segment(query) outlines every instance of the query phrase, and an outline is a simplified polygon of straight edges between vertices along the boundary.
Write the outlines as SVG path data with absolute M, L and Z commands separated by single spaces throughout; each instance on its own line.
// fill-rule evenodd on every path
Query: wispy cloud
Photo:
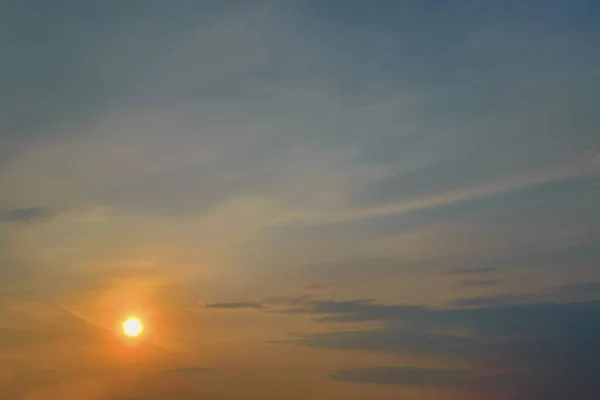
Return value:
M 584 176 L 588 172 L 568 167 L 560 167 L 553 170 L 546 170 L 527 172 L 513 179 L 485 182 L 475 187 L 448 191 L 439 195 L 415 199 L 410 201 L 373 207 L 364 208 L 339 214 L 320 217 L 316 215 L 305 220 L 301 217 L 300 223 L 331 223 L 380 217 L 418 211 L 431 208 L 448 206 L 454 204 L 503 194 L 541 184 L 561 181 Z

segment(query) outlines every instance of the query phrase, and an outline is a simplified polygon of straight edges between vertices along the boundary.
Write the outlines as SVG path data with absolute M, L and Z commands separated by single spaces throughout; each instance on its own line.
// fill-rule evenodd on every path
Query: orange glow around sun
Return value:
M 123 322 L 122 329 L 123 327 L 123 333 L 127 336 L 131 337 L 135 337 L 139 336 L 142 332 L 143 330 L 143 326 L 140 320 L 136 318 L 132 317 L 127 319 Z

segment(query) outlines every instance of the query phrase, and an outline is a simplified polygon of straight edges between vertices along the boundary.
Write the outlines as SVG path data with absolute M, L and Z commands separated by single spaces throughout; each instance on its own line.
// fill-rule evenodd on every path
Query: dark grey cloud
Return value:
M 486 307 L 503 305 L 516 303 L 520 301 L 527 300 L 529 296 L 503 295 L 497 295 L 495 296 L 478 297 L 470 298 L 466 298 L 457 300 L 452 303 L 454 306 L 465 307 Z
M 370 383 L 390 385 L 407 385 L 423 387 L 453 387 L 462 386 L 473 381 L 472 375 L 469 370 L 451 369 L 436 369 L 409 367 L 371 367 L 373 368 L 351 369 L 337 371 L 329 375 L 329 378 L 335 381 Z
M 506 370 L 526 369 L 527 373 L 505 378 L 503 382 L 488 380 L 482 382 L 482 388 L 498 392 L 510 386 L 532 399 L 562 399 L 570 390 L 580 394 L 582 399 L 591 399 L 600 393 L 600 385 L 594 377 L 600 362 L 600 344 L 597 332 L 600 327 L 600 301 L 565 303 L 545 301 L 535 303 L 509 304 L 480 298 L 477 307 L 437 309 L 417 306 L 380 304 L 370 300 L 336 301 L 320 301 L 312 300 L 284 312 L 313 314 L 316 321 L 339 322 L 379 322 L 383 327 L 367 330 L 350 330 L 304 335 L 292 342 L 302 345 L 321 348 L 366 350 L 388 353 L 436 356 L 472 363 L 474 370 L 493 367 Z M 351 380 L 386 384 L 396 382 L 401 383 L 410 381 L 410 376 L 403 375 L 404 370 L 376 369 L 342 373 L 339 377 Z M 446 383 L 460 385 L 465 382 L 466 374 L 447 378 Z M 426 385 L 427 375 L 414 372 L 413 381 Z
M 489 276 L 502 277 L 503 272 L 525 270 L 544 272 L 564 270 L 568 267 L 576 277 L 578 271 L 596 271 L 597 259 L 600 255 L 600 237 L 594 232 L 580 234 L 581 242 L 559 243 L 546 247 L 543 240 L 539 242 L 540 246 L 537 248 L 532 246 L 527 248 L 523 245 L 515 246 L 514 251 L 508 251 L 498 254 L 485 254 L 480 259 L 457 264 L 465 264 L 474 266 L 456 268 L 453 264 L 458 263 L 446 263 L 450 268 L 449 274 L 465 278 L 469 277 L 473 278 L 478 277 L 484 278 Z M 521 239 L 516 239 L 514 243 L 518 244 Z M 476 272 L 479 269 L 483 269 L 486 272 Z M 578 228 L 584 228 L 585 224 L 581 224 Z M 475 269 L 474 273 L 470 270 Z
M 35 222 L 49 218 L 53 216 L 54 212 L 46 208 L 40 207 L 29 207 L 27 208 L 16 208 L 4 213 L 5 214 L 1 215 L 3 221 L 7 222 L 22 223 L 30 223 Z
M 362 330 L 325 333 L 304 336 L 293 342 L 310 347 L 344 350 L 366 350 L 385 353 L 399 354 L 410 353 L 431 356 L 456 357 L 471 357 L 483 359 L 493 353 L 493 349 L 489 346 L 484 346 L 471 338 L 431 332 L 415 329 L 401 329 L 397 327 L 388 327 L 366 331 Z
M 281 311 L 288 313 L 297 313 L 313 315 L 319 320 L 329 322 L 360 322 L 377 321 L 418 326 L 425 328 L 465 328 L 481 334 L 491 333 L 508 335 L 521 334 L 537 333 L 539 327 L 556 328 L 562 327 L 561 322 L 549 317 L 554 314 L 560 315 L 565 319 L 575 319 L 587 313 L 593 314 L 600 306 L 600 301 L 596 301 L 572 303 L 562 303 L 547 301 L 539 303 L 511 304 L 504 304 L 494 307 L 482 307 L 471 309 L 451 309 L 430 308 L 414 305 L 391 305 L 381 304 L 371 300 L 331 301 L 317 300 L 309 300 L 299 307 Z M 506 321 L 518 321 L 518 324 L 507 324 Z
M 560 293 L 566 295 L 582 296 L 589 295 L 600 294 L 600 282 L 580 282 L 582 283 L 577 283 L 565 285 L 560 289 Z
M 483 266 L 485 267 L 468 267 L 458 268 L 451 271 L 449 273 L 453 275 L 484 275 L 491 274 L 497 271 L 496 268 L 487 266 L 489 267 Z
M 463 279 L 458 282 L 459 285 L 467 287 L 473 287 L 490 286 L 494 286 L 498 285 L 501 281 L 497 279 L 477 279 L 474 278 L 470 279 Z
M 201 303 L 198 309 L 203 310 L 262 310 L 265 312 L 279 313 L 284 312 L 294 312 L 288 308 L 302 305 L 313 297 L 309 295 L 302 295 L 291 298 L 270 298 L 259 301 L 218 302 L 212 303 Z
M 600 282 L 593 281 L 591 282 L 583 282 L 573 283 L 555 286 L 544 293 L 517 294 L 511 295 L 501 294 L 489 296 L 483 296 L 460 299 L 452 302 L 452 306 L 465 307 L 485 307 L 507 305 L 522 303 L 535 303 L 543 300 L 548 301 L 560 300 L 564 302 L 572 301 L 591 300 L 598 299 L 600 295 Z
M 444 393 L 469 394 L 477 398 L 493 398 L 512 399 L 519 395 L 520 385 L 526 380 L 527 370 L 510 369 L 500 370 L 491 373 L 458 368 L 450 369 L 415 367 L 399 367 L 387 366 L 385 367 L 376 367 L 349 369 L 332 372 L 328 377 L 332 380 L 342 382 L 365 383 L 384 385 L 410 386 L 424 388 L 444 389 Z
M 259 309 L 263 307 L 263 304 L 259 302 L 220 302 L 218 303 L 212 303 L 204 304 L 201 308 L 216 309 Z

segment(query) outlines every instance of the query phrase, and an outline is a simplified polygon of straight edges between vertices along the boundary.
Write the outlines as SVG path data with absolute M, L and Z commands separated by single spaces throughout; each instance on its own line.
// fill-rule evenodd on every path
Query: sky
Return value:
M 434 1 L 282 0 L 144 0 L 0 0 L 0 398 L 8 400 L 191 400 L 195 399 L 386 400 L 595 400 L 600 398 L 600 211 L 600 3 L 593 0 Z M 141 319 L 145 331 L 137 338 L 124 338 L 119 325 L 130 315 Z

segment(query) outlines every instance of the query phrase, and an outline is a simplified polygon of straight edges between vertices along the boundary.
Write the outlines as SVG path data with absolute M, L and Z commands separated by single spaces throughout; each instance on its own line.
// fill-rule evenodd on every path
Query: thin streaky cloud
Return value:
M 489 182 L 470 188 L 453 190 L 442 194 L 399 203 L 353 210 L 337 214 L 333 213 L 324 215 L 314 214 L 310 217 L 302 218 L 295 222 L 301 224 L 314 225 L 354 221 L 413 212 L 428 209 L 447 206 L 455 204 L 499 195 L 543 184 L 563 181 L 589 175 L 590 171 L 586 169 L 576 168 L 572 166 L 561 166 L 553 168 L 526 172 L 513 179 L 507 179 Z

